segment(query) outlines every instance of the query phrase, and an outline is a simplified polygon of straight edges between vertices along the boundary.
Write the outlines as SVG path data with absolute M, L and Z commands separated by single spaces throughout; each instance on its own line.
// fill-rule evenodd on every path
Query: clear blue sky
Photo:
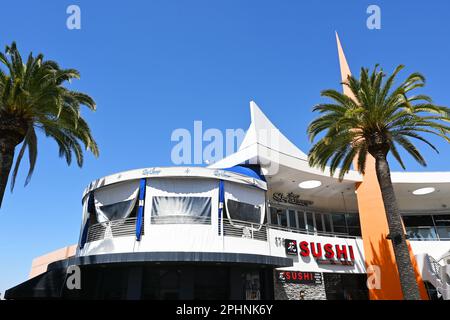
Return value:
M 57 61 L 64 67 L 77 68 L 82 78 L 71 86 L 94 96 L 99 107 L 96 113 L 84 113 L 101 148 L 101 156 L 97 160 L 88 154 L 83 168 L 69 167 L 58 156 L 55 143 L 40 136 L 38 162 L 31 184 L 22 188 L 28 163 L 24 162 L 14 194 L 7 192 L 0 214 L 0 292 L 26 279 L 34 257 L 77 241 L 80 225 L 82 191 L 91 180 L 116 172 L 141 167 L 171 165 L 170 153 L 174 143 L 170 141 L 171 132 L 177 128 L 192 129 L 194 120 L 202 120 L 204 128 L 247 128 L 249 121 L 248 101 L 255 100 L 272 121 L 296 144 L 307 153 L 310 146 L 305 133 L 307 125 L 313 117 L 311 107 L 322 100 L 319 94 L 325 88 L 340 88 L 340 78 L 334 34 L 335 29 L 339 32 L 351 67 L 354 73 L 362 66 L 372 66 L 378 62 L 389 72 L 399 63 L 407 65 L 407 72 L 419 71 L 427 76 L 428 84 L 426 90 L 439 104 L 450 105 L 449 81 L 450 57 L 450 3 L 446 1 L 322 1 L 200 0 L 178 1 L 169 0 L 131 1 L 16 1 L 4 2 L 0 16 L 0 48 L 16 40 L 24 56 L 30 51 L 44 53 L 46 57 Z M 406 156 L 408 170 L 428 170 L 432 171 L 449 170 L 450 147 L 445 142 L 438 142 L 440 158 L 423 146 L 429 167 L 422 169 Z M 82 30 L 66 29 L 66 7 L 71 4 L 80 5 Z M 368 4 L 379 4 L 382 13 L 381 30 L 369 30 L 366 26 Z

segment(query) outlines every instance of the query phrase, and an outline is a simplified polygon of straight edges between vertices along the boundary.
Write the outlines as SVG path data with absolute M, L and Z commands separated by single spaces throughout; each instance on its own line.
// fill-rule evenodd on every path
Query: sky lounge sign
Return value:
M 353 266 L 355 260 L 353 246 L 344 244 L 345 245 L 335 244 L 335 245 L 328 243 L 313 242 L 301 241 L 298 245 L 296 240 L 289 239 L 285 239 L 285 250 L 287 255 L 292 256 L 297 256 L 299 252 L 301 257 L 310 257 L 315 259 L 318 264 L 341 265 Z

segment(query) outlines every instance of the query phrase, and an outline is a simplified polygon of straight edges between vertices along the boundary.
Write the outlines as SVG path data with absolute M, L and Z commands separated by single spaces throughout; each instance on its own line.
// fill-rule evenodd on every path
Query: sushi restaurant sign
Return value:
M 276 243 L 284 245 L 286 255 L 291 256 L 310 257 L 316 260 L 318 264 L 338 265 L 353 266 L 355 261 L 353 246 L 346 244 L 335 244 L 312 241 L 311 242 L 305 241 L 296 242 L 298 240 L 288 239 L 283 239 L 276 237 L 275 240 Z

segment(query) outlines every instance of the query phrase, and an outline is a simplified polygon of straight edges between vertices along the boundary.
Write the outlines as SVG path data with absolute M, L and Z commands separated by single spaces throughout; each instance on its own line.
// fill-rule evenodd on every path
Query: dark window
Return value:
M 298 221 L 298 225 L 299 229 L 306 229 L 305 221 L 304 212 L 298 211 L 297 214 Z
M 323 277 L 325 288 L 327 300 L 368 300 L 368 291 L 366 282 L 368 277 L 364 274 L 350 274 L 328 273 L 323 273 Z
M 333 229 L 334 233 L 338 233 L 347 234 L 347 228 L 344 214 L 331 214 L 333 225 Z
M 288 211 L 289 219 L 289 223 L 291 228 L 297 228 L 296 217 L 296 212 L 294 210 L 290 210 Z
M 278 213 L 277 215 L 278 209 L 274 207 L 270 207 L 270 220 L 271 224 L 276 225 L 278 225 Z
M 280 220 L 280 225 L 286 227 L 287 227 L 287 222 L 286 211 L 284 210 L 279 210 L 278 213 Z
M 322 218 L 322 214 L 318 213 L 315 214 L 315 219 L 317 231 L 321 232 L 325 231 L 323 225 Z
M 407 234 L 410 239 L 417 240 L 424 240 L 437 239 L 437 235 L 436 231 L 434 227 L 433 220 L 431 215 L 412 215 L 410 216 L 403 216 L 403 220 Z
M 227 201 L 227 207 L 229 215 L 231 219 L 255 223 L 260 223 L 261 215 L 260 216 L 261 210 L 260 206 L 236 201 L 231 199 Z
M 436 215 L 434 216 L 433 216 L 436 226 L 437 232 L 438 234 L 440 239 L 443 239 L 450 240 L 450 215 Z
M 361 236 L 361 231 L 359 219 L 359 215 L 357 214 L 348 214 L 350 213 L 346 214 L 346 219 L 348 230 L 349 235 L 354 236 Z
M 409 216 L 403 216 L 403 221 L 406 227 L 412 227 L 429 226 L 433 226 L 433 222 L 432 217 L 431 215 L 413 215 Z
M 195 281 L 194 286 L 194 295 L 195 299 L 206 300 L 224 300 L 229 298 L 229 285 L 228 285 L 230 278 L 229 273 L 227 268 L 208 268 L 196 267 L 194 272 L 195 276 L 194 277 Z
M 313 214 L 314 213 L 308 212 L 306 214 L 307 230 L 310 231 L 315 231 L 314 225 Z
M 328 232 L 332 232 L 331 223 L 331 216 L 328 214 L 327 214 L 323 216 L 325 225 L 325 231 Z

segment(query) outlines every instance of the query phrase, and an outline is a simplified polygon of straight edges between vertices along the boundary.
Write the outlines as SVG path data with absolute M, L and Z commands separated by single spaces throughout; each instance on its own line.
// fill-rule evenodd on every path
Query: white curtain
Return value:
M 210 179 L 176 178 L 155 178 L 150 180 L 148 185 L 152 196 L 151 217 L 152 224 L 163 223 L 179 223 L 210 224 L 212 217 L 212 210 L 216 207 L 213 204 L 217 196 L 218 181 Z
M 154 196 L 152 203 L 152 217 L 163 218 L 158 220 L 161 223 L 202 223 L 209 222 L 211 215 L 211 197 L 184 197 L 180 196 L 176 197 L 158 196 Z M 154 219 L 157 224 L 158 219 Z
M 224 186 L 225 192 L 225 205 L 228 219 L 232 219 L 230 215 L 228 200 L 232 200 L 246 204 L 254 206 L 257 208 L 259 207 L 259 210 L 255 210 L 255 216 L 250 220 L 256 221 L 261 224 L 264 222 L 265 210 L 265 191 L 261 189 L 251 186 L 243 185 L 235 183 L 229 182 L 225 182 Z
M 129 217 L 137 201 L 139 189 L 139 180 L 135 180 L 116 184 L 98 189 L 94 191 L 95 206 L 98 222 L 102 223 Z

